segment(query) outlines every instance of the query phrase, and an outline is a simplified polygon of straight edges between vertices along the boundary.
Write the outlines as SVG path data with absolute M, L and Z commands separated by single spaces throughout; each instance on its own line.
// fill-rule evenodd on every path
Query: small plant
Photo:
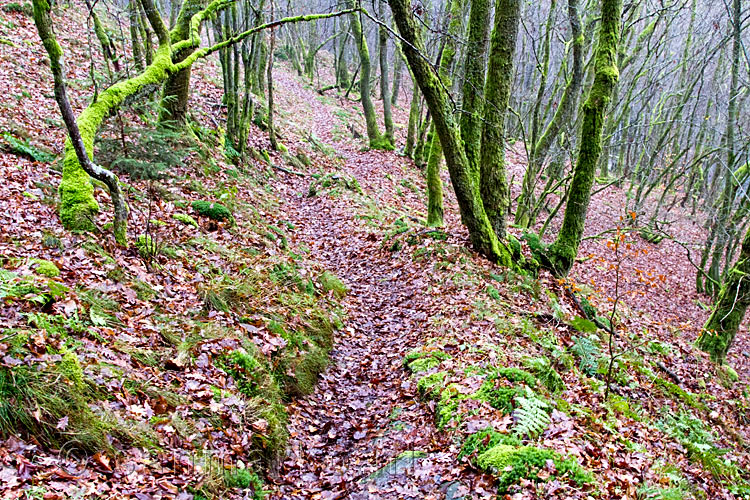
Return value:
M 590 337 L 573 337 L 574 344 L 571 348 L 572 352 L 580 359 L 579 366 L 580 370 L 586 375 L 591 376 L 597 372 L 601 355 L 599 347 Z
M 529 438 L 533 438 L 539 435 L 548 427 L 551 422 L 549 412 L 551 410 L 549 404 L 535 395 L 531 390 L 527 388 L 525 396 L 518 396 L 516 399 L 517 407 L 513 414 L 515 422 L 513 432 L 520 437 L 528 436 Z
M 258 475 L 254 472 L 248 469 L 235 468 L 225 473 L 224 477 L 225 485 L 229 488 L 252 489 L 253 491 L 252 497 L 244 497 L 247 498 L 252 498 L 252 500 L 263 500 L 265 497 L 267 492 L 263 490 L 264 484 Z
M 55 160 L 55 156 L 32 145 L 26 140 L 19 139 L 10 133 L 8 132 L 3 132 L 2 137 L 5 143 L 2 148 L 17 156 L 20 156 L 28 159 L 34 161 L 46 163 L 50 163 Z M 4 10 L 8 7 L 19 4 L 10 4 L 5 6 Z
M 525 361 L 526 366 L 530 369 L 537 379 L 541 381 L 549 391 L 554 392 L 560 391 L 565 389 L 565 384 L 561 377 L 556 370 L 549 358 L 545 357 L 538 358 L 533 358 Z
M 133 178 L 152 180 L 163 178 L 166 172 L 184 166 L 184 160 L 194 149 L 186 140 L 184 135 L 173 127 L 123 127 L 116 130 L 116 138 L 102 138 L 98 140 L 96 156 L 101 163 L 111 169 L 128 174 Z

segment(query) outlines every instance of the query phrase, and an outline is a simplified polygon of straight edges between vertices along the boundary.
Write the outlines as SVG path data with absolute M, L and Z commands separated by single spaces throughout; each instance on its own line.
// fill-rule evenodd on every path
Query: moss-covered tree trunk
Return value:
M 394 53 L 394 70 L 393 83 L 391 95 L 391 102 L 394 106 L 398 104 L 403 73 L 403 58 L 399 44 L 396 41 Z
M 443 206 L 443 187 L 440 175 L 440 165 L 443 157 L 438 135 L 433 133 L 430 145 L 426 171 L 428 202 L 428 213 L 427 222 L 430 227 L 439 227 L 443 226 L 444 211 Z M 456 52 L 456 40 L 461 36 L 462 6 L 462 0 L 452 0 L 450 6 L 447 35 L 440 59 L 439 72 L 439 77 L 445 89 L 450 89 L 452 85 L 450 73 L 455 60 Z
M 750 304 L 750 230 L 748 230 L 744 237 L 741 248 L 741 252 L 737 261 L 727 274 L 719 293 L 711 314 L 704 327 L 696 343 L 699 348 L 710 355 L 711 359 L 720 364 L 724 362 L 728 352 L 743 320 L 747 309 Z
M 556 240 L 548 250 L 548 265 L 553 273 L 558 276 L 565 276 L 570 270 L 575 260 L 582 237 L 596 169 L 601 151 L 601 139 L 605 113 L 619 76 L 617 63 L 622 7 L 622 0 L 602 0 L 602 13 L 594 64 L 595 75 L 593 84 L 583 108 L 583 119 L 579 151 L 569 192 L 562 226 Z
M 183 126 L 187 118 L 187 107 L 189 95 L 191 68 L 190 66 L 169 76 L 163 86 L 162 90 L 161 107 L 159 115 L 159 123 L 163 125 L 167 124 L 178 127 Z M 172 44 L 185 40 L 190 34 L 190 21 L 194 15 L 206 6 L 208 0 L 186 0 L 178 15 L 175 26 L 170 33 L 170 40 Z M 195 47 L 189 47 L 183 50 L 173 53 L 172 58 L 174 63 L 181 62 L 194 51 Z
M 388 33 L 385 26 L 379 26 L 379 60 L 381 76 L 380 79 L 380 89 L 383 102 L 383 111 L 385 131 L 382 140 L 385 146 L 391 149 L 394 147 L 394 129 L 389 79 L 388 56 Z M 379 0 L 379 15 L 381 20 L 385 20 L 385 0 Z
M 378 150 L 384 146 L 378 126 L 375 109 L 370 94 L 370 80 L 369 76 L 372 70 L 370 56 L 367 41 L 364 35 L 359 12 L 351 13 L 350 20 L 350 27 L 357 46 L 360 59 L 360 75 L 359 86 L 361 102 L 365 117 L 367 134 L 370 146 Z M 348 0 L 348 4 L 350 8 L 354 8 L 354 0 Z
M 227 5 L 226 0 L 212 0 L 206 8 L 195 14 L 190 22 L 190 35 L 176 44 L 170 44 L 170 35 L 152 0 L 141 0 L 144 14 L 156 34 L 159 44 L 152 61 L 140 74 L 112 85 L 101 93 L 98 99 L 83 110 L 75 120 L 75 128 L 79 131 L 80 141 L 67 141 L 64 152 L 62 180 L 59 187 L 60 197 L 60 216 L 64 226 L 70 230 L 93 230 L 94 226 L 92 220 L 99 209 L 89 175 L 108 183 L 115 205 L 115 221 L 123 225 L 115 224 L 115 236 L 122 242 L 125 236 L 124 217 L 115 197 L 117 184 L 112 184 L 107 171 L 96 166 L 92 160 L 95 136 L 103 121 L 125 103 L 150 86 L 163 84 L 167 77 L 191 66 L 197 59 L 205 57 L 224 48 L 243 41 L 248 37 L 267 29 L 289 23 L 303 22 L 352 14 L 352 9 L 330 13 L 290 17 L 248 29 L 212 46 L 190 51 L 190 55 L 178 63 L 173 62 L 173 55 L 190 47 L 197 48 L 200 43 L 200 29 L 205 20 L 216 15 L 217 11 Z M 40 36 L 48 51 L 53 50 L 49 57 L 61 57 L 59 46 L 53 36 L 49 19 L 49 6 L 45 0 L 34 0 L 35 11 L 39 11 L 42 21 L 46 19 L 48 28 L 44 29 L 45 24 L 41 23 L 39 30 Z M 84 157 L 79 156 L 81 151 L 86 151 Z M 68 125 L 69 134 L 73 129 Z
M 482 130 L 482 114 L 484 107 L 484 93 L 487 53 L 490 31 L 490 0 L 472 0 L 469 20 L 467 45 L 463 84 L 463 93 L 462 112 L 460 120 L 461 135 L 470 166 L 477 180 L 479 179 L 479 164 Z
M 568 0 L 568 15 L 571 28 L 572 60 L 572 73 L 560 99 L 558 106 L 550 122 L 539 138 L 532 141 L 527 169 L 523 181 L 522 193 L 519 200 L 515 223 L 523 227 L 529 227 L 534 224 L 536 199 L 534 191 L 535 181 L 541 170 L 551 147 L 559 137 L 567 122 L 573 117 L 578 101 L 583 80 L 583 55 L 584 37 L 582 31 L 578 4 L 578 0 Z
M 55 37 L 50 14 L 50 4 L 45 0 L 33 0 L 33 15 L 38 33 L 50 59 L 50 65 L 54 80 L 54 93 L 69 135 L 65 145 L 64 172 L 67 168 L 68 179 L 64 179 L 60 187 L 61 197 L 66 193 L 74 193 L 75 199 L 63 199 L 61 214 L 64 221 L 88 228 L 92 223 L 88 216 L 84 222 L 80 216 L 96 212 L 98 207 L 88 175 L 105 183 L 109 189 L 115 211 L 114 224 L 114 233 L 116 241 L 121 244 L 126 244 L 128 208 L 119 186 L 119 180 L 115 174 L 93 163 L 93 133 L 90 133 L 90 120 L 76 120 L 67 95 L 64 66 L 62 62 L 63 52 Z M 70 212 L 71 201 L 79 201 L 83 203 L 84 210 L 80 213 Z M 75 163 L 79 164 L 77 170 L 72 168 Z
M 447 91 L 441 84 L 429 63 L 423 59 L 422 55 L 425 51 L 423 40 L 414 20 L 409 0 L 389 0 L 393 15 L 401 35 L 407 43 L 402 44 L 404 52 L 416 82 L 422 91 L 428 106 L 443 149 L 446 162 L 459 206 L 462 220 L 468 229 L 472 244 L 477 251 L 491 260 L 507 266 L 512 265 L 510 253 L 499 242 L 486 215 L 477 184 L 471 172 L 461 139 L 457 122 L 452 111 L 449 107 Z
M 410 104 L 410 108 L 406 142 L 405 149 L 405 154 L 407 157 L 414 158 L 415 147 L 417 130 L 421 112 L 420 105 L 420 94 L 418 85 L 413 83 L 412 95 Z
M 129 24 L 131 39 L 132 55 L 136 72 L 141 72 L 144 68 L 144 48 L 140 38 L 140 25 L 139 12 L 140 10 L 137 4 L 137 0 L 130 0 L 128 4 Z
M 349 38 L 349 27 L 343 28 L 344 32 L 339 39 L 338 51 L 336 63 L 336 73 L 337 87 L 340 89 L 345 89 L 349 87 L 350 83 L 350 77 L 347 63 L 346 48 L 347 42 Z
M 510 194 L 506 177 L 505 158 L 505 116 L 510 96 L 510 89 L 513 79 L 513 66 L 520 14 L 521 0 L 497 0 L 496 5 L 495 23 L 491 35 L 487 82 L 485 90 L 486 104 L 484 108 L 484 121 L 480 154 L 480 191 L 487 215 L 498 238 L 505 239 L 507 213 L 510 202 Z

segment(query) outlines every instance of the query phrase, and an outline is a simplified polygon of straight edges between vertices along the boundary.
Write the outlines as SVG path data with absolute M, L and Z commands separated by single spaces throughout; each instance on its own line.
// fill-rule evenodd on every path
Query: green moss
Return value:
M 483 453 L 489 449 L 499 444 L 503 444 L 516 446 L 520 446 L 520 440 L 514 436 L 507 434 L 502 434 L 495 431 L 491 426 L 481 431 L 476 432 L 468 436 L 463 443 L 461 451 L 458 456 L 459 459 L 466 457 L 474 457 Z
M 445 380 L 448 376 L 448 372 L 443 371 L 430 374 L 420 378 L 417 384 L 417 389 L 420 396 L 425 399 L 430 400 L 439 398 L 441 392 L 445 384 Z
M 413 373 L 416 373 L 429 370 L 437 366 L 443 361 L 451 358 L 451 356 L 443 351 L 433 350 L 415 349 L 407 354 L 402 362 L 404 366 Z
M 154 257 L 158 254 L 158 249 L 152 237 L 147 234 L 139 235 L 136 240 L 136 247 L 138 251 L 140 256 L 145 259 L 150 259 Z
M 59 277 L 60 271 L 56 264 L 51 261 L 47 260 L 39 259 L 32 259 L 35 266 L 35 272 L 39 275 L 51 278 Z
M 232 222 L 234 220 L 231 212 L 223 205 L 219 203 L 200 200 L 195 200 L 191 205 L 194 210 L 200 215 L 216 221 L 228 221 Z
M 457 411 L 461 401 L 470 397 L 461 392 L 461 387 L 456 384 L 450 384 L 444 388 L 440 394 L 440 398 L 437 405 L 436 416 L 437 427 L 442 430 L 452 424 L 460 424 L 464 416 Z
M 245 496 L 244 498 L 255 500 L 261 500 L 265 498 L 267 492 L 263 490 L 264 483 L 256 473 L 249 469 L 243 469 L 235 468 L 226 472 L 224 476 L 225 485 L 229 488 L 250 489 L 254 490 L 252 496 Z
M 593 482 L 593 476 L 572 459 L 565 459 L 552 450 L 539 448 L 531 446 L 515 446 L 507 444 L 497 444 L 480 454 L 476 460 L 477 467 L 498 475 L 498 493 L 503 494 L 507 493 L 510 487 L 523 479 L 535 482 L 543 481 L 538 474 L 546 467 L 548 461 L 553 461 L 556 471 L 553 477 L 560 478 L 566 477 L 578 486 L 582 486 Z
M 347 288 L 341 280 L 331 272 L 325 271 L 317 278 L 324 292 L 332 291 L 335 296 L 340 299 L 344 297 L 347 292 Z
M 503 367 L 496 370 L 495 375 L 506 379 L 512 382 L 521 382 L 532 388 L 536 386 L 536 378 L 531 373 L 515 367 Z
M 512 412 L 514 406 L 513 402 L 516 397 L 524 394 L 523 390 L 515 387 L 496 387 L 495 379 L 488 379 L 482 385 L 478 391 L 471 396 L 474 399 L 484 401 L 494 408 L 508 414 Z

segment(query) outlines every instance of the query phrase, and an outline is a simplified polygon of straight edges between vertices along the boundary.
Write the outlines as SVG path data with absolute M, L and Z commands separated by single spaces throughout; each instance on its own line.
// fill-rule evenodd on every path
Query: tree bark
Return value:
M 506 266 L 512 265 L 510 253 L 498 240 L 486 215 L 477 184 L 470 170 L 455 118 L 449 107 L 449 96 L 432 69 L 431 64 L 422 57 L 425 52 L 424 43 L 413 19 L 410 0 L 388 0 L 400 33 L 404 40 L 403 49 L 417 83 L 422 91 L 428 106 L 442 146 L 463 221 L 468 230 L 472 244 L 478 252 L 491 260 Z
M 711 314 L 696 342 L 697 347 L 708 353 L 713 361 L 720 364 L 724 362 L 746 313 L 747 308 L 750 304 L 750 229 L 745 234 L 742 244 L 741 252 L 737 261 L 727 274 L 719 292 L 718 297 Z
M 511 87 L 514 75 L 513 66 L 520 14 L 521 0 L 496 0 L 495 23 L 491 38 L 487 82 L 485 90 L 486 102 L 484 109 L 484 122 L 480 155 L 481 160 L 480 173 L 480 192 L 487 215 L 498 238 L 504 239 L 506 234 L 506 221 L 510 198 L 505 165 L 505 116 L 509 101 Z
M 463 93 L 462 112 L 460 122 L 461 135 L 470 167 L 477 180 L 479 179 L 479 164 L 482 130 L 482 114 L 484 107 L 484 92 L 487 54 L 490 31 L 490 0 L 472 0 L 469 21 L 468 36 L 463 84 Z
M 548 262 L 545 263 L 556 276 L 566 276 L 574 263 L 582 237 L 596 169 L 601 150 L 601 145 L 604 116 L 619 76 L 617 63 L 622 7 L 622 0 L 602 0 L 602 16 L 595 58 L 595 73 L 594 82 L 583 108 L 583 120 L 578 157 L 569 191 L 563 223 L 556 240 L 548 250 Z

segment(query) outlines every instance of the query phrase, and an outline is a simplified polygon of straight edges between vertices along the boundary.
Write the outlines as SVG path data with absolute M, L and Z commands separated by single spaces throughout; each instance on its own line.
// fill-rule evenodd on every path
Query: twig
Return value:
M 279 166 L 272 163 L 271 166 L 274 168 L 286 173 L 302 177 L 306 177 L 308 174 L 288 169 L 284 167 Z

